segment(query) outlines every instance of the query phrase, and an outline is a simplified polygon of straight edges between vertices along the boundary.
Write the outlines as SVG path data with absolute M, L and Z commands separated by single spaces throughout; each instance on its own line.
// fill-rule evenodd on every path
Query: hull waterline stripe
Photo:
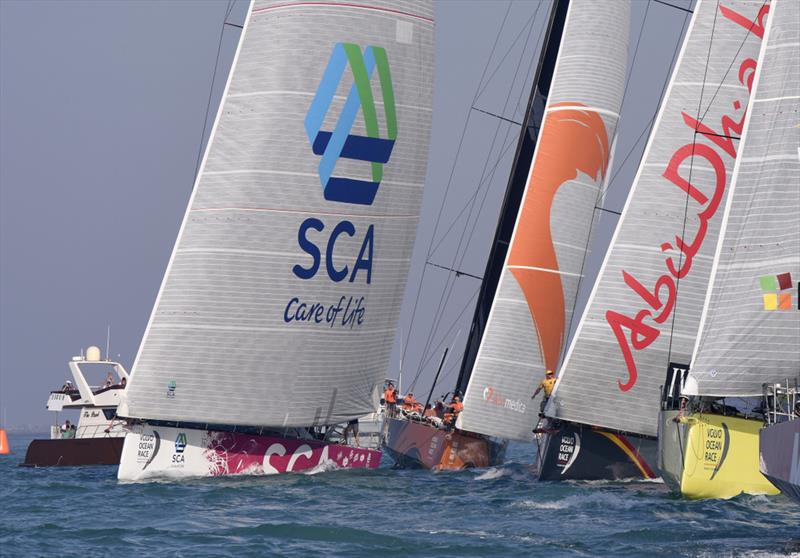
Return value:
M 622 450 L 627 455 L 640 471 L 645 478 L 650 479 L 656 478 L 656 475 L 645 461 L 627 440 L 623 437 L 613 433 L 602 431 L 596 431 L 610 440 Z

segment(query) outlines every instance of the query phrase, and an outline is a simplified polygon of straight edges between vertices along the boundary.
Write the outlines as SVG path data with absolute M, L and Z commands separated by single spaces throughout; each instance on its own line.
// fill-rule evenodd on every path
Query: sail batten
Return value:
M 720 223 L 760 47 L 768 4 L 733 0 L 723 3 L 698 0 L 693 16 L 634 182 L 588 302 L 564 361 L 547 415 L 565 420 L 655 437 L 660 394 L 670 363 L 689 364 L 720 229 Z
M 598 3 L 574 0 L 569 5 L 542 124 L 509 248 L 465 395 L 464 408 L 456 424 L 459 428 L 487 435 L 527 441 L 538 414 L 532 407 L 529 397 L 546 367 L 554 368 L 561 352 L 579 281 L 591 217 L 605 176 L 623 94 L 627 61 L 629 6 L 623 2 Z M 598 60 L 602 58 L 602 71 L 598 71 Z
M 186 214 L 120 409 L 120 416 L 155 420 L 272 427 L 296 427 L 339 423 L 375 410 L 395 334 L 418 221 L 426 169 L 431 122 L 433 62 L 433 3 L 377 1 L 361 7 L 334 2 L 291 3 L 260 0 L 251 5 L 223 99 Z

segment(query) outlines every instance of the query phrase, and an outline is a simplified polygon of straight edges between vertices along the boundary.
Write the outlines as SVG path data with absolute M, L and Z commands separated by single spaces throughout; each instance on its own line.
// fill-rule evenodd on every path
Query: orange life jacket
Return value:
M 387 404 L 396 404 L 396 391 L 394 390 L 386 389 L 384 395 L 384 399 Z
M 463 410 L 464 406 L 462 402 L 456 402 L 458 403 L 453 403 L 451 406 L 453 414 L 457 416 L 462 410 Z

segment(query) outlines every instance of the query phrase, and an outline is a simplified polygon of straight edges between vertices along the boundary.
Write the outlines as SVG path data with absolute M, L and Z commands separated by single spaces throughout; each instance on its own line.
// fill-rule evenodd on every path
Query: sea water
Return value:
M 501 557 L 643 556 L 648 558 L 682 556 L 800 556 L 800 508 L 784 497 L 742 496 L 726 501 L 689 501 L 673 497 L 660 481 L 536 483 L 531 468 L 534 446 L 511 444 L 506 465 L 489 469 L 434 473 L 427 471 L 393 470 L 387 456 L 377 471 L 327 471 L 318 473 L 125 484 L 116 482 L 116 467 L 48 468 L 19 468 L 31 436 L 10 436 L 11 455 L 0 456 L 0 552 L 1 556 L 116 557 L 171 556 L 180 557 L 340 556 L 353 557 Z

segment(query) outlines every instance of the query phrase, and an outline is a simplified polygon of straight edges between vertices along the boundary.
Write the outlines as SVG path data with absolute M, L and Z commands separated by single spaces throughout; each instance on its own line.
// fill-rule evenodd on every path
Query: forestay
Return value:
M 419 216 L 431 126 L 433 53 L 433 7 L 431 2 L 374 0 L 368 4 L 286 1 L 259 1 L 251 6 L 226 91 L 183 224 L 137 358 L 120 416 L 229 425 L 302 426 L 337 423 L 374 411 L 394 338 Z
M 539 413 L 530 403 L 530 396 L 546 368 L 556 369 L 573 307 L 593 213 L 608 166 L 610 148 L 618 121 L 626 73 L 629 29 L 629 6 L 626 1 L 602 2 L 575 0 L 570 3 L 542 127 L 523 199 L 500 281 L 465 395 L 465 407 L 458 421 L 459 428 L 498 437 L 527 440 Z
M 687 383 L 686 392 L 692 395 L 761 395 L 763 383 L 783 382 L 800 374 L 800 305 L 798 287 L 800 280 L 800 114 L 800 3 L 793 0 L 773 0 L 749 112 L 725 212 L 723 238 L 717 252 L 712 281 L 690 374 L 695 381 Z
M 660 393 L 670 363 L 688 363 L 692 352 L 719 234 L 723 210 L 745 116 L 768 9 L 767 3 L 735 0 L 699 1 L 695 6 L 690 26 L 636 177 L 574 339 L 565 357 L 555 393 L 546 411 L 552 417 L 655 437 Z

